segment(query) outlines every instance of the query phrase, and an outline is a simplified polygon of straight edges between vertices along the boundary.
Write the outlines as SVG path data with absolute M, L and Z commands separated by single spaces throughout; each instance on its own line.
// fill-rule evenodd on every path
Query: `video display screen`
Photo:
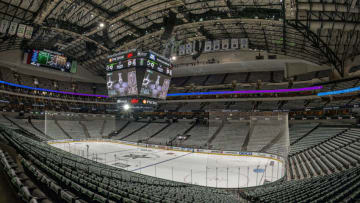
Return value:
M 166 99 L 167 94 L 170 84 L 170 77 L 152 70 L 148 69 L 147 69 L 142 83 L 140 95 L 158 99 Z
M 131 68 L 129 69 L 125 69 L 117 71 L 107 73 L 107 82 L 108 96 L 111 97 L 123 96 L 138 95 L 137 81 L 136 76 L 136 72 L 135 68 Z
M 77 62 L 75 61 L 69 61 L 65 56 L 60 53 L 55 52 L 47 50 L 31 50 L 30 52 L 26 52 L 25 55 L 26 62 L 27 64 L 31 64 L 37 66 L 43 66 L 48 67 L 62 71 L 67 72 L 76 73 L 77 69 Z
M 123 69 L 135 67 L 140 66 L 144 66 L 145 62 L 145 59 L 143 58 L 139 58 L 135 59 L 132 59 L 120 61 L 113 61 L 109 60 L 109 62 L 111 63 L 107 64 L 106 69 L 107 72 L 115 71 Z

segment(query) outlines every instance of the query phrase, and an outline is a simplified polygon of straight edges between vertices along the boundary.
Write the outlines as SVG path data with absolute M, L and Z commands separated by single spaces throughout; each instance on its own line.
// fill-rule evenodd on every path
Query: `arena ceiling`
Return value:
M 164 44 L 169 35 L 185 42 L 206 39 L 240 38 L 244 37 L 249 39 L 249 48 L 268 51 L 270 53 L 287 55 L 299 58 L 322 65 L 327 64 L 336 68 L 340 74 L 344 73 L 346 62 L 359 54 L 359 36 L 360 8 L 358 0 L 193 0 L 0 0 L 0 19 L 4 19 L 34 26 L 34 31 L 32 39 L 24 39 L 11 36 L 0 35 L 0 51 L 23 48 L 46 48 L 60 51 L 75 58 L 84 66 L 96 74 L 103 75 L 106 55 L 114 52 L 131 48 L 151 49 L 155 51 L 162 52 Z

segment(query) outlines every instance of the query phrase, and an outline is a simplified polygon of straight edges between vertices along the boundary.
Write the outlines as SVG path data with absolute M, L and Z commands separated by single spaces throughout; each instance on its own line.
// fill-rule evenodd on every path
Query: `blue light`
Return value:
M 318 96 L 322 96 L 333 95 L 342 94 L 358 91 L 360 91 L 360 86 L 352 88 L 341 90 L 333 91 L 325 92 L 321 92 L 316 95 Z
M 312 87 L 297 88 L 291 89 L 286 89 L 266 90 L 249 90 L 229 91 L 224 91 L 204 92 L 199 92 L 179 93 L 173 93 L 167 94 L 168 97 L 175 96 L 185 96 L 204 95 L 212 95 L 231 94 L 250 94 L 269 93 L 277 93 L 294 92 L 309 91 L 318 90 L 324 88 L 321 86 L 314 86 Z

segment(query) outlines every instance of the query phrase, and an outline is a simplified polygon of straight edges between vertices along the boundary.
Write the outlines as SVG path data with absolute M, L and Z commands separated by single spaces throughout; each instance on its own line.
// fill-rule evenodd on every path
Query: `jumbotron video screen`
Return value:
M 138 98 L 140 97 L 150 99 L 159 99 L 163 100 L 166 99 L 170 85 L 172 73 L 172 66 L 169 59 L 166 58 L 151 51 L 145 52 L 134 50 L 128 50 L 130 51 L 121 52 L 108 56 L 108 62 L 106 66 L 106 80 L 109 97 L 119 97 Z
M 159 73 L 149 69 L 147 69 L 142 83 L 140 95 L 149 97 L 157 99 L 166 99 L 166 97 L 170 84 L 170 77 Z
M 76 73 L 77 69 L 77 61 L 73 60 L 70 60 L 61 53 L 49 50 L 37 50 L 33 49 L 35 50 L 27 50 L 24 54 L 24 63 L 26 64 L 30 64 L 36 66 L 48 67 L 49 68 L 62 71 L 65 72 Z
M 109 96 L 113 97 L 120 96 L 129 96 L 138 95 L 137 81 L 136 76 L 136 72 L 135 68 L 131 68 L 129 69 L 125 69 L 117 71 L 107 73 L 107 84 L 108 92 Z

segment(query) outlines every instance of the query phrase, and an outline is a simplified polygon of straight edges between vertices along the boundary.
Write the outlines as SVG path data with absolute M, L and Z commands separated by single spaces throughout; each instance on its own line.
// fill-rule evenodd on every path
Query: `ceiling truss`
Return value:
M 157 0 L 151 1 L 139 0 L 25 0 L 0 0 L 0 20 L 4 19 L 35 26 L 32 40 L 21 39 L 10 36 L 0 35 L 0 51 L 37 46 L 41 48 L 56 49 L 74 57 L 95 74 L 104 75 L 105 56 L 113 52 L 133 48 L 151 49 L 161 53 L 164 46 L 161 37 L 165 30 L 164 17 L 169 16 L 169 12 L 175 13 L 177 20 L 172 34 L 178 41 L 189 42 L 196 40 L 206 40 L 244 37 L 249 39 L 249 49 L 265 50 L 270 53 L 287 55 L 304 59 L 321 65 L 325 64 L 333 66 L 342 76 L 344 72 L 345 61 L 360 54 L 360 39 L 359 35 L 360 10 L 359 1 L 350 0 L 336 1 L 323 1 L 317 2 L 305 0 L 295 0 L 294 14 L 292 18 L 287 15 L 290 9 L 285 6 L 291 0 L 209 0 L 205 1 L 185 0 Z

